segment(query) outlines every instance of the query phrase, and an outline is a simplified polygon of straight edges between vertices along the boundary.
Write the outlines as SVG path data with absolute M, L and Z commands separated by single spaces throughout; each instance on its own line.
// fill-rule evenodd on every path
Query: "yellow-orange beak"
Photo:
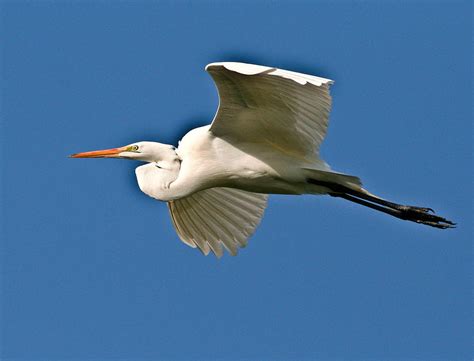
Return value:
M 71 158 L 113 158 L 118 157 L 118 154 L 127 150 L 127 147 L 121 147 L 119 148 L 115 148 L 103 150 L 99 150 L 86 152 L 78 153 L 70 155 Z

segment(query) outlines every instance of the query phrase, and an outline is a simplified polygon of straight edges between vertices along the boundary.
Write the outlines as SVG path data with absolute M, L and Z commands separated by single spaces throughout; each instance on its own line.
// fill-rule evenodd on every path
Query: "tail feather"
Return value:
M 308 181 L 308 183 L 319 185 L 315 182 L 320 182 L 333 183 L 343 185 L 347 187 L 357 189 L 361 189 L 362 185 L 361 181 L 358 177 L 351 175 L 329 171 L 325 171 L 316 169 L 308 168 L 303 168 Z

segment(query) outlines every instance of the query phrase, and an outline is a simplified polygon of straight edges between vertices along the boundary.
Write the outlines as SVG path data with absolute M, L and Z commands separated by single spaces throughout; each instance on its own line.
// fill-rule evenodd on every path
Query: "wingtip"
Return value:
M 212 62 L 214 63 L 210 63 L 205 66 L 205 71 L 210 71 L 210 68 L 219 66 L 223 66 L 222 63 L 218 62 Z
M 215 62 L 207 65 L 205 68 L 206 71 L 212 70 L 209 68 L 216 67 L 223 67 L 227 70 L 245 75 L 253 75 L 260 74 L 267 71 L 277 70 L 277 68 L 260 65 L 240 62 Z
M 274 67 L 240 62 L 214 62 L 206 65 L 205 70 L 211 72 L 214 67 L 216 71 L 219 69 L 224 68 L 229 71 L 245 75 L 254 75 L 263 74 L 263 73 L 290 79 L 302 85 L 309 83 L 319 87 L 323 85 L 330 85 L 334 84 L 334 80 L 297 72 L 287 70 Z

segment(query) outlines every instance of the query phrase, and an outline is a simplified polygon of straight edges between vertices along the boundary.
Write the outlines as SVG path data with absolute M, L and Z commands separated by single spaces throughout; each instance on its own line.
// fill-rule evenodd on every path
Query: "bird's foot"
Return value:
M 403 219 L 409 220 L 414 222 L 423 224 L 437 228 L 444 229 L 451 228 L 455 228 L 456 223 L 439 216 L 435 215 L 433 209 L 429 208 L 410 206 L 401 206 L 396 208 L 400 211 Z

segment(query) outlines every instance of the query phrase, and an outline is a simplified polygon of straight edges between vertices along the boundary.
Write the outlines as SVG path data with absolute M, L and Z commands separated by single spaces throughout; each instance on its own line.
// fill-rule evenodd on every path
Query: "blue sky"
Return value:
M 31 360 L 103 360 L 107 359 L 148 360 L 467 360 L 471 357 L 472 215 L 472 8 L 469 2 L 215 2 L 111 2 L 105 1 L 49 2 L 3 1 L 1 5 L 1 229 L 1 358 Z M 203 69 L 208 62 L 233 60 L 266 64 L 335 79 L 329 133 L 321 152 L 334 169 L 360 176 L 368 190 L 395 201 L 431 207 L 459 223 L 458 229 L 442 231 L 395 219 L 337 198 L 306 196 L 272 196 L 262 225 L 238 257 L 207 258 L 179 241 L 173 229 L 166 205 L 146 197 L 137 187 L 133 170 L 139 163 L 121 160 L 74 160 L 66 157 L 73 152 L 119 146 L 143 139 L 174 144 L 190 128 L 210 122 L 219 101 L 212 80 Z

